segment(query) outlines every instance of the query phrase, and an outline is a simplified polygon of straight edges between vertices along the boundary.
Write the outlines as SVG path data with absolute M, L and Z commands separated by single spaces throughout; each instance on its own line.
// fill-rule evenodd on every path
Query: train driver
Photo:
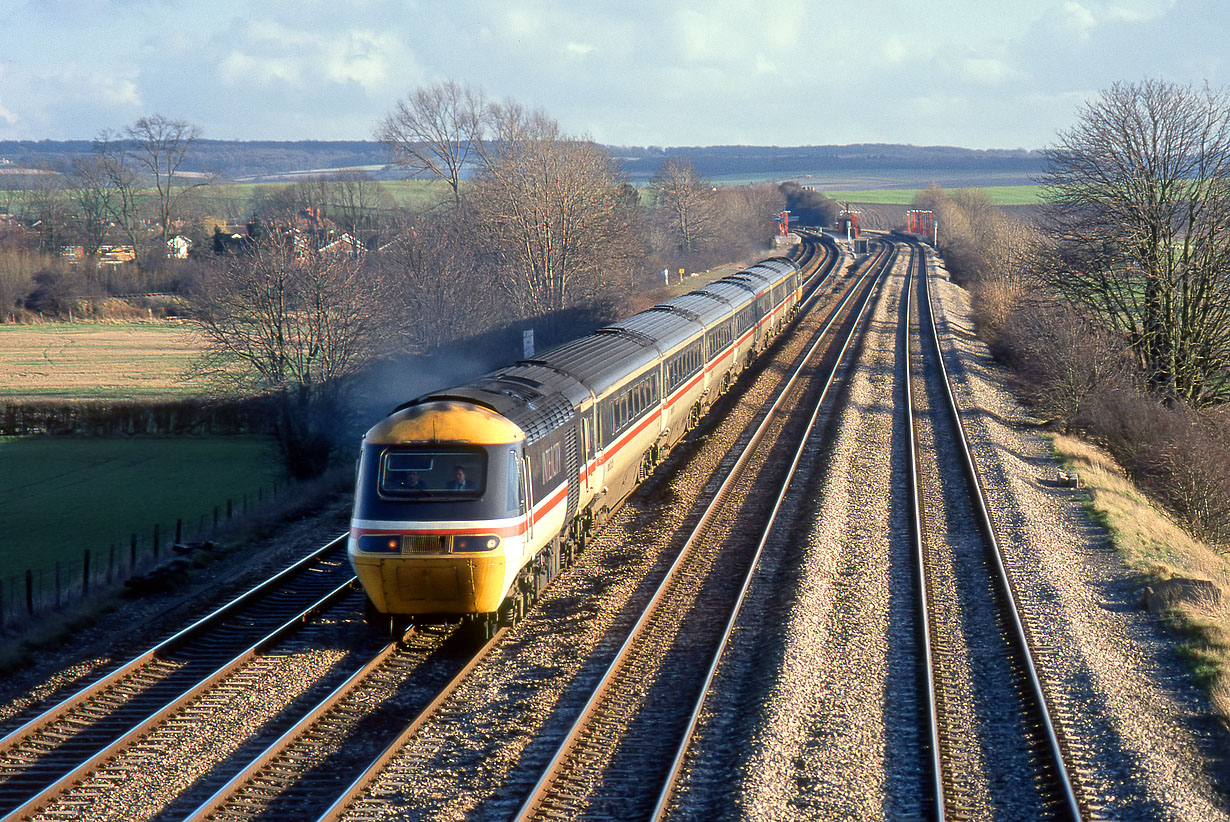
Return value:
M 454 469 L 454 479 L 446 485 L 447 490 L 474 490 L 474 484 L 467 479 L 465 468 L 458 464 Z

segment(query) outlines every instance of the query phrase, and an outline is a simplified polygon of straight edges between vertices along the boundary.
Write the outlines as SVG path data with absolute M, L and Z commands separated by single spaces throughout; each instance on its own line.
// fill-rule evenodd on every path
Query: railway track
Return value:
M 299 562 L 54 705 L 26 719 L 0 739 L 0 812 L 6 819 L 28 817 L 71 787 L 93 768 L 147 732 L 161 720 L 294 630 L 303 620 L 330 607 L 348 595 L 354 596 L 354 579 L 345 560 L 344 539 L 339 537 Z
M 995 527 L 949 379 L 933 314 L 925 262 L 919 247 L 912 246 L 918 329 L 917 348 L 908 334 L 901 361 L 908 365 L 906 415 L 909 445 L 911 517 L 918 568 L 919 623 L 922 636 L 928 750 L 925 757 L 931 776 L 931 813 L 936 818 L 984 818 L 990 816 L 1075 819 L 1086 815 L 1073 782 L 1066 749 L 1034 662 L 1025 621 L 1001 554 Z
M 479 801 L 478 797 L 492 790 L 490 770 L 504 756 L 489 751 L 482 755 L 485 763 L 474 768 L 463 765 L 465 755 L 449 756 L 451 766 L 465 772 L 464 779 L 452 781 L 445 771 L 434 769 L 430 778 L 405 777 L 405 768 L 431 768 L 425 763 L 438 755 L 447 755 L 432 735 L 443 734 L 451 741 L 467 744 L 481 734 L 470 723 L 478 721 L 486 727 L 508 727 L 506 735 L 515 738 L 524 734 L 526 725 L 539 721 L 542 715 L 520 719 L 504 719 L 502 712 L 508 710 L 510 702 L 519 706 L 533 700 L 517 696 L 517 684 L 501 677 L 498 668 L 503 657 L 519 655 L 541 656 L 545 652 L 549 657 L 552 652 L 531 638 L 538 626 L 555 640 L 569 632 L 553 626 L 552 606 L 548 603 L 547 612 L 532 619 L 508 642 L 498 649 L 497 659 L 486 667 L 476 683 L 468 683 L 462 695 L 454 700 L 442 700 L 438 715 L 417 719 L 405 736 L 409 739 L 420 724 L 426 727 L 426 737 L 414 738 L 413 745 L 398 745 L 402 750 L 388 752 L 381 762 L 374 765 L 322 819 L 349 818 L 378 818 L 389 810 L 385 807 L 388 797 L 394 796 L 393 805 L 429 790 L 426 785 L 448 779 L 458 802 L 469 803 Z M 465 704 L 473 691 L 479 691 L 487 698 L 497 698 L 501 707 L 494 710 L 475 709 Z M 546 673 L 542 667 L 523 660 L 514 665 L 519 677 L 528 673 L 536 683 Z M 653 564 L 654 549 L 640 543 L 635 536 L 628 535 L 624 538 L 636 545 L 637 554 L 647 556 L 646 563 Z M 830 254 L 819 266 L 820 274 L 814 278 L 812 287 L 823 281 L 837 260 Z M 527 790 L 536 776 L 532 768 L 512 777 Z M 613 617 L 617 625 L 622 619 L 619 607 L 604 607 L 598 613 Z M 580 646 L 572 646 L 570 654 L 583 658 L 589 652 Z M 471 792 L 467 783 L 476 779 L 487 783 Z M 773 374 L 770 381 L 781 379 L 776 373 L 776 366 L 770 365 L 764 368 Z M 421 810 L 408 810 L 410 816 L 435 813 Z M 541 697 L 542 689 L 531 685 L 535 698 Z M 827 285 L 815 297 L 828 298 Z M 604 574 L 602 588 L 609 588 L 610 580 Z M 620 530 L 617 522 L 607 530 Z M 559 596 L 572 601 L 566 591 Z M 567 612 L 570 622 L 573 615 L 571 607 Z M 564 580 L 566 589 L 572 580 Z M 599 549 L 590 547 L 587 554 Z M 488 775 L 478 777 L 479 770 Z M 701 440 L 707 439 L 702 429 Z
M 825 329 L 791 375 L 771 408 L 712 496 L 671 567 L 517 814 L 518 819 L 569 817 L 603 818 L 656 817 L 663 813 L 715 669 L 765 545 L 775 527 L 783 499 L 833 385 L 843 356 L 862 326 L 862 318 L 880 274 L 892 263 L 889 253 L 848 293 L 849 310 L 833 315 L 842 319 L 842 327 L 820 357 L 821 343 L 830 340 Z
M 74 818 L 134 766 L 124 753 L 177 713 L 196 723 L 209 723 L 209 710 L 189 709 L 214 685 L 233 676 L 245 663 L 266 652 L 306 620 L 332 607 L 353 613 L 354 582 L 344 557 L 344 539 L 340 538 L 294 566 L 9 732 L 0 742 L 0 814 L 17 820 L 40 812 L 49 818 Z M 184 796 L 168 805 L 172 814 L 188 811 L 188 818 L 249 818 L 264 811 L 308 818 L 327 802 L 350 771 L 374 773 L 402 742 L 383 743 L 400 724 L 371 705 L 393 705 L 400 717 L 413 712 L 388 694 L 409 689 L 415 694 L 408 702 L 428 707 L 401 734 L 403 742 L 461 679 L 441 685 L 445 670 L 468 672 L 483 656 L 453 652 L 450 663 L 431 667 L 427 675 L 412 659 L 415 653 L 440 653 L 440 643 L 429 639 L 420 648 L 413 637 L 407 646 L 388 645 L 312 708 L 295 707 L 303 717 L 260 753 L 249 758 L 250 741 L 223 766 L 200 778 L 185 796 L 200 794 L 203 786 L 217 789 L 202 803 L 185 804 Z M 823 282 L 837 260 L 833 254 L 818 260 L 812 251 L 802 254 L 800 264 L 811 267 L 813 283 Z M 158 756 L 156 740 L 152 750 L 137 754 L 136 761 Z M 380 757 L 370 757 L 372 745 L 385 748 Z M 383 726 L 380 734 L 369 733 L 374 726 Z M 100 767 L 111 760 L 112 773 Z

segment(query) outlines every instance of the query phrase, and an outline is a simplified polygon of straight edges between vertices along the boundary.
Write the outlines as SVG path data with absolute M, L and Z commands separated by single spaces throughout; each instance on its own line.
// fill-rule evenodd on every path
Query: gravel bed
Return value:
M 1207 702 L 1174 652 L 1173 639 L 1158 616 L 1142 610 L 1140 584 L 1081 508 L 1081 492 L 1059 487 L 1050 448 L 1038 426 L 1005 389 L 1007 381 L 973 333 L 966 293 L 942 276 L 933 281 L 940 332 L 975 456 L 979 463 L 1009 570 L 1038 646 L 1033 650 L 1049 689 L 1059 706 L 1059 725 L 1080 762 L 1079 789 L 1102 817 L 1120 819 L 1227 820 L 1227 753 L 1230 743 Z
M 145 820 L 155 818 L 187 791 L 193 798 L 180 811 L 189 810 L 209 795 L 201 785 L 215 787 L 227 778 L 217 771 L 225 765 L 232 771 L 259 753 L 291 725 L 300 709 L 314 704 L 360 665 L 375 649 L 365 632 L 353 597 L 267 654 L 260 656 L 199 698 L 82 781 L 35 819 L 74 819 L 73 802 L 89 801 L 91 820 Z
M 529 615 L 471 675 L 438 714 L 388 767 L 367 798 L 357 803 L 346 816 L 351 819 L 441 818 L 508 819 L 525 797 L 507 786 L 533 783 L 554 752 L 560 736 L 579 711 L 667 567 L 674 538 L 691 515 L 692 505 L 715 470 L 726 460 L 731 444 L 756 416 L 781 380 L 781 367 L 766 367 L 735 403 L 727 398 L 693 440 L 677 449 L 666 465 L 631 497 L 571 567 L 551 584 Z M 781 353 L 790 360 L 803 350 L 805 333 L 784 340 Z M 820 327 L 819 312 L 813 311 L 799 323 L 802 330 Z M 553 735 L 542 733 L 548 721 L 558 729 Z
M 794 492 L 797 526 L 765 557 L 718 675 L 672 811 L 672 818 L 784 819 L 922 817 L 925 775 L 919 764 L 921 706 L 917 700 L 918 649 L 913 641 L 913 561 L 908 549 L 909 524 L 903 509 L 894 510 L 888 489 L 903 488 L 904 426 L 895 411 L 902 388 L 894 377 L 905 263 L 901 260 L 876 301 L 858 365 L 846 376 L 845 400 L 827 438 L 829 445 L 813 455 L 815 479 Z
M 673 817 L 701 819 L 918 818 L 925 774 L 912 766 L 920 745 L 915 685 L 914 600 L 901 552 L 908 530 L 899 516 L 886 513 L 887 493 L 902 481 L 889 459 L 899 462 L 901 436 L 886 419 L 895 395 L 876 385 L 891 357 L 869 343 L 866 366 L 850 382 L 851 403 L 839 419 L 840 434 L 811 505 L 817 522 L 797 553 L 762 568 L 744 613 L 763 615 L 763 620 L 743 619 L 719 675 Z M 950 365 L 1015 584 L 1040 645 L 1035 649 L 1051 694 L 1057 697 L 1059 723 L 1079 762 L 1078 786 L 1099 818 L 1226 820 L 1227 739 L 1181 662 L 1161 620 L 1140 608 L 1140 585 L 1084 512 L 1077 492 L 1059 488 L 1047 440 L 1006 390 L 1007 380 L 972 333 L 965 292 L 944 280 L 932 286 Z M 881 310 L 876 323 L 891 322 Z
M 1034 746 L 1040 739 L 1030 726 L 1031 704 L 1023 685 L 1010 638 L 1014 629 L 1001 605 L 994 568 L 967 481 L 959 441 L 953 429 L 942 375 L 929 340 L 924 339 L 914 359 L 914 402 L 918 413 L 919 473 L 924 525 L 936 688 L 941 707 L 939 719 L 945 771 L 945 807 L 955 815 L 971 818 L 1040 818 L 1048 815 L 1034 778 L 1045 751 Z M 917 311 L 914 328 L 929 336 L 931 326 L 923 324 L 924 304 Z

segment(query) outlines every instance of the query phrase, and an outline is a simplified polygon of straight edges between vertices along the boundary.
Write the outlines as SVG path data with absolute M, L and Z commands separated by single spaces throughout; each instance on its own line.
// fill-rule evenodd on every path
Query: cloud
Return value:
M 570 56 L 583 57 L 587 56 L 595 51 L 595 46 L 588 44 L 570 42 L 565 47 L 565 53 Z
M 395 38 L 372 31 L 350 31 L 328 43 L 325 49 L 325 74 L 336 83 L 355 83 L 367 89 L 382 87 L 388 80 L 391 57 L 399 51 L 399 45 Z
M 401 74 L 417 67 L 412 55 L 405 50 L 396 36 L 371 30 L 353 29 L 327 35 L 285 29 L 270 22 L 253 27 L 242 48 L 234 48 L 217 63 L 217 72 L 222 81 L 232 86 L 251 85 L 266 87 L 281 83 L 302 89 L 321 82 L 338 85 L 355 84 L 369 91 L 385 88 L 395 68 Z
M 265 87 L 281 82 L 294 86 L 299 86 L 303 84 L 301 60 L 297 58 L 258 57 L 232 50 L 218 65 L 218 71 L 221 78 L 227 85 L 253 85 Z

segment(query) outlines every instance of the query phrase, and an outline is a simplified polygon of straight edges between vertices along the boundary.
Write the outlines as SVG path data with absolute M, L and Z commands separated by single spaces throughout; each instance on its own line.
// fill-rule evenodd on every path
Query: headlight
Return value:
M 489 551 L 496 549 L 500 543 L 499 537 L 494 535 L 467 535 L 463 536 L 455 536 L 453 540 L 453 552 L 459 552 Z
M 370 534 L 360 536 L 357 541 L 358 551 L 369 553 L 400 553 L 402 540 L 400 535 L 383 535 Z

